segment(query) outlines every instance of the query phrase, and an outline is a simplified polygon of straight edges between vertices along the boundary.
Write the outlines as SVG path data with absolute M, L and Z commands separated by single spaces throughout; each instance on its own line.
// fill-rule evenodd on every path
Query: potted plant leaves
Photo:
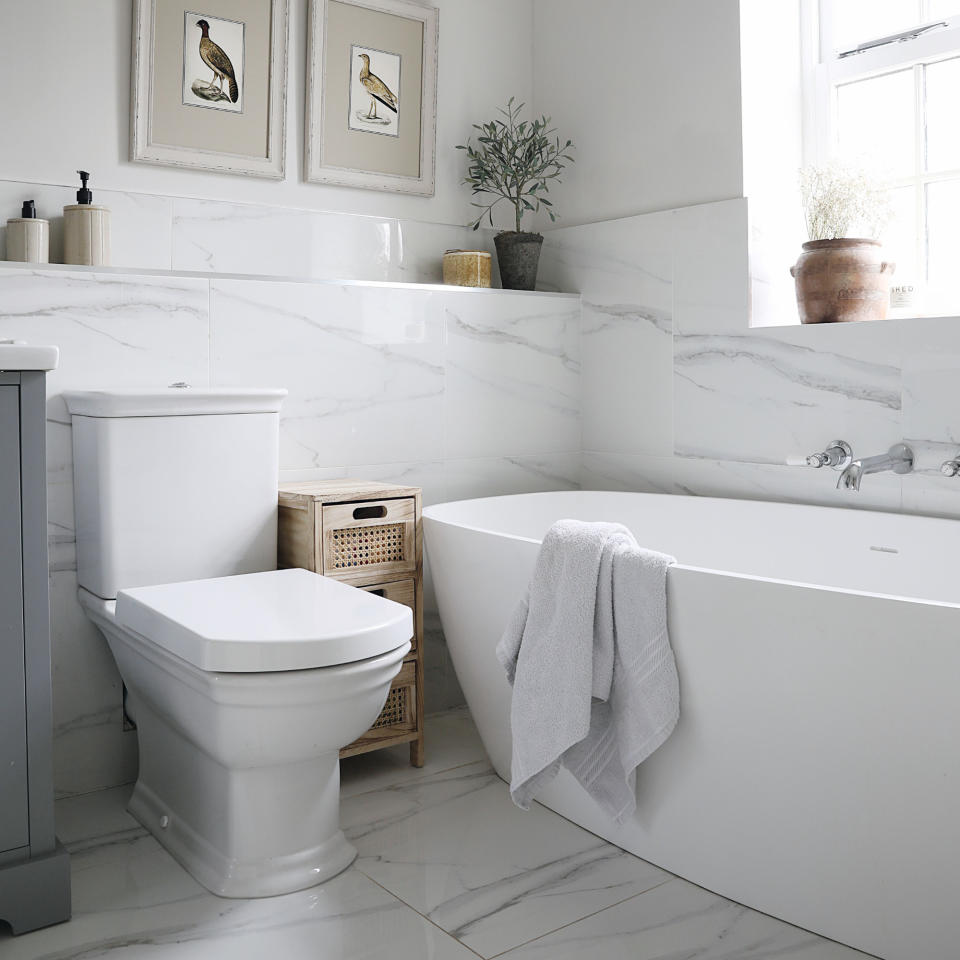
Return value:
M 800 184 L 809 241 L 802 245 L 803 251 L 791 271 L 794 279 L 801 323 L 845 322 L 886 318 L 894 264 L 883 259 L 879 237 L 890 215 L 889 191 L 861 167 L 835 160 L 823 166 L 806 167 L 801 171 Z
M 472 202 L 481 211 L 472 225 L 476 231 L 485 217 L 494 226 L 493 209 L 504 200 L 514 207 L 516 230 L 501 231 L 495 238 L 502 285 L 505 289 L 534 290 L 543 235 L 521 229 L 525 213 L 535 214 L 544 208 L 553 222 L 557 219 L 547 196 L 551 181 L 560 182 L 560 174 L 573 159 L 569 152 L 573 145 L 570 140 L 563 142 L 556 136 L 549 117 L 528 120 L 520 119 L 524 104 L 515 105 L 515 98 L 510 98 L 505 109 L 498 110 L 502 117 L 473 127 L 478 133 L 475 144 L 472 139 L 456 148 L 467 152 L 468 170 L 463 182 L 471 187 L 474 198 L 485 195 L 493 198 L 488 202 Z

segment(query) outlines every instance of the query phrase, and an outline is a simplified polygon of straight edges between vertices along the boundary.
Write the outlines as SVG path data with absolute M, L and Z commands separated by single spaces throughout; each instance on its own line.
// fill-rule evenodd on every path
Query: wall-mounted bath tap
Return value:
M 844 470 L 852 461 L 852 449 L 849 444 L 842 440 L 836 440 L 831 442 L 823 452 L 812 454 L 805 458 L 806 465 L 818 469 L 827 465 L 836 470 Z
M 960 452 L 953 459 L 945 461 L 940 468 L 940 473 L 947 477 L 956 477 L 960 472 Z
M 859 491 L 863 475 L 890 471 L 897 474 L 906 474 L 912 471 L 914 459 L 912 449 L 905 444 L 900 443 L 892 446 L 886 454 L 854 460 L 844 469 L 838 480 L 837 489 L 842 489 Z

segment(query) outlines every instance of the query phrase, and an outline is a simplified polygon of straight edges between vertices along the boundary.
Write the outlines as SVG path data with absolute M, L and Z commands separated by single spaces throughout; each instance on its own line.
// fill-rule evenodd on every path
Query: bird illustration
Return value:
M 239 97 L 239 90 L 233 65 L 229 57 L 220 46 L 215 43 L 209 36 L 209 24 L 204 18 L 195 22 L 202 32 L 199 48 L 201 59 L 212 70 L 214 75 L 210 85 L 212 87 L 215 81 L 219 78 L 220 84 L 220 92 L 223 93 L 223 83 L 226 78 L 229 85 L 229 94 L 231 102 L 236 103 Z
M 377 105 L 378 101 L 395 113 L 398 113 L 398 98 L 378 76 L 370 71 L 370 57 L 366 53 L 357 55 L 363 62 L 359 78 L 362 85 L 371 97 L 371 105 L 365 119 L 378 120 Z

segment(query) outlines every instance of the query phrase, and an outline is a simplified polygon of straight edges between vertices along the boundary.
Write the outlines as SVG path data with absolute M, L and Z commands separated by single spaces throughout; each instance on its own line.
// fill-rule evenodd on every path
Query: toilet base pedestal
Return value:
M 314 886 L 345 870 L 353 861 L 357 852 L 339 829 L 339 762 L 337 749 L 302 762 L 228 769 L 205 754 L 140 700 L 137 707 L 141 771 L 128 807 L 129 811 L 194 878 L 215 895 L 231 898 L 253 898 L 280 895 Z

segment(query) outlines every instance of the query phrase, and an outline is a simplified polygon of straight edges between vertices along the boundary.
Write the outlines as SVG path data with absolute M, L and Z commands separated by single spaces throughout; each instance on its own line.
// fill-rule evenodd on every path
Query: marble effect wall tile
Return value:
M 818 470 L 802 467 L 707 459 L 631 456 L 588 451 L 584 455 L 582 480 L 583 488 L 801 503 L 857 509 L 897 511 L 901 508 L 902 488 L 900 478 L 890 475 L 869 476 L 858 494 L 836 489 L 838 474 L 831 470 Z
M 545 284 L 580 292 L 583 302 L 581 341 L 582 444 L 585 448 L 635 453 L 666 454 L 673 449 L 671 372 L 673 355 L 673 252 L 670 241 L 675 211 L 622 220 L 557 229 L 546 235 L 544 261 Z
M 422 283 L 442 283 L 442 255 L 446 249 L 479 249 L 494 253 L 493 229 L 474 230 L 462 225 L 345 214 L 265 205 L 235 203 L 100 189 L 94 182 L 95 201 L 111 208 L 112 251 L 110 265 L 138 269 L 192 271 L 305 279 L 359 280 Z M 0 180 L 0 256 L 5 249 L 6 219 L 19 215 L 22 200 L 34 198 L 39 216 L 50 221 L 50 263 L 63 262 L 62 207 L 75 202 L 76 186 L 52 185 Z M 492 281 L 499 287 L 495 256 Z
M 231 204 L 224 201 L 174 200 L 172 268 L 178 270 L 288 277 L 333 277 L 339 279 L 385 279 L 391 258 L 391 220 L 254 205 Z
M 173 201 L 172 244 L 172 269 L 274 277 L 431 283 L 442 282 L 442 255 L 446 249 L 459 248 L 493 250 L 492 230 L 473 231 L 463 226 L 213 201 L 177 199 Z
M 563 297 L 547 298 L 518 294 L 443 294 L 443 308 L 447 342 L 444 426 L 445 459 L 489 458 L 556 453 L 578 449 L 580 441 L 580 400 L 579 301 Z
M 858 453 L 879 453 L 901 438 L 900 353 L 895 329 L 876 323 L 868 330 L 842 324 L 812 345 L 808 328 L 780 328 L 739 335 L 683 335 L 675 339 L 674 373 L 675 453 L 684 456 L 776 463 L 820 449 L 832 439 L 847 439 Z
M 50 582 L 53 716 L 53 762 L 57 797 L 83 794 L 133 780 L 137 769 L 137 734 L 123 729 L 122 700 L 122 681 L 104 638 L 85 615 L 77 600 L 77 577 L 74 570 L 51 572 Z
M 492 254 L 491 277 L 493 288 L 500 285 L 494 242 L 495 231 L 485 228 L 475 231 L 468 227 L 412 221 L 396 221 L 390 268 L 386 279 L 399 282 L 442 283 L 442 255 L 448 249 L 482 250 Z
M 442 458 L 442 435 L 436 426 L 442 421 L 444 390 L 441 314 L 431 303 L 396 290 L 392 310 L 385 314 L 376 306 L 382 290 L 334 285 L 217 280 L 211 285 L 213 360 L 213 381 L 220 385 L 243 384 L 286 387 L 291 392 L 281 410 L 281 467 L 285 469 Z
M 674 311 L 676 331 L 685 335 L 735 333 L 746 330 L 750 322 L 750 295 L 748 249 L 748 205 L 746 199 L 735 199 L 716 203 L 697 205 L 676 210 L 672 238 L 674 257 Z
M 171 269 L 171 225 L 173 201 L 169 197 L 97 189 L 95 184 L 94 200 L 111 209 L 111 246 L 110 265 L 143 269 Z M 76 203 L 76 188 L 0 180 L 0 252 L 5 252 L 6 219 L 19 216 L 22 200 L 35 199 L 38 218 L 50 220 L 50 245 L 49 258 L 51 263 L 63 263 L 63 206 Z

